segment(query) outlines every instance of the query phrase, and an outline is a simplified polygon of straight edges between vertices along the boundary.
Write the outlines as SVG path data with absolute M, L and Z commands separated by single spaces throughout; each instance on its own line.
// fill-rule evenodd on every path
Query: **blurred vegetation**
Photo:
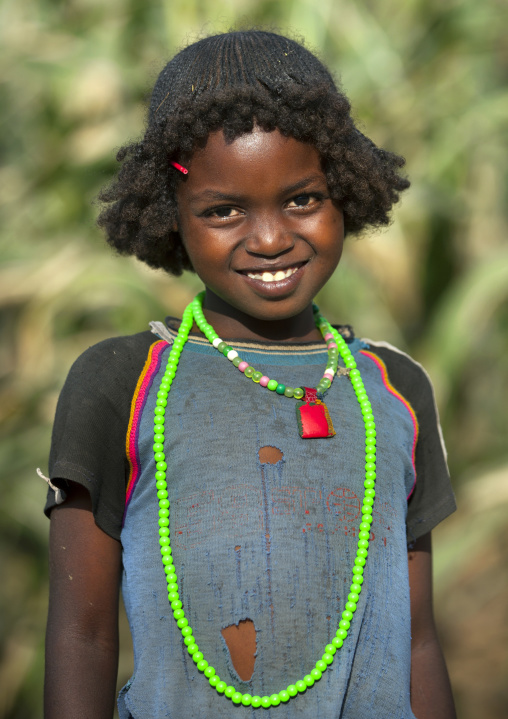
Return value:
M 3 571 L 0 604 L 0 716 L 12 719 L 40 718 L 47 586 L 47 521 L 41 512 L 46 490 L 34 468 L 46 469 L 52 419 L 59 390 L 72 360 L 89 345 L 109 336 L 140 331 L 152 319 L 179 313 L 200 283 L 191 275 L 177 281 L 110 254 L 94 225 L 93 197 L 115 172 L 114 149 L 143 130 L 143 100 L 160 67 L 180 47 L 204 34 L 237 26 L 267 25 L 302 38 L 329 63 L 351 98 L 361 125 L 374 140 L 405 156 L 413 186 L 396 212 L 394 224 L 380 236 L 348 241 L 342 265 L 319 299 L 328 318 L 353 324 L 361 335 L 391 341 L 424 363 L 434 381 L 460 507 L 457 514 L 436 531 L 436 612 L 451 672 L 460 718 L 495 719 L 506 716 L 508 655 L 508 530 L 505 517 L 508 506 L 507 392 L 508 316 L 507 182 L 508 48 L 505 38 L 508 16 L 505 0 L 384 0 L 320 0 L 199 0 L 147 3 L 136 0 L 22 0 L 2 0 L 0 7 L 0 222 L 0 417 L 2 422 L 0 453 L 0 558 Z M 126 639 L 120 667 L 120 682 L 129 676 L 130 653 Z

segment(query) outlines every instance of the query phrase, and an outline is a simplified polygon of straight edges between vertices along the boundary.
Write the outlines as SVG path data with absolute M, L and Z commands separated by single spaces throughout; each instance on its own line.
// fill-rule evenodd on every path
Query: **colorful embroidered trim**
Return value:
M 140 464 L 138 442 L 140 423 L 143 411 L 154 379 L 161 365 L 162 355 L 165 349 L 169 346 L 165 340 L 158 340 L 151 345 L 149 349 L 147 359 L 138 380 L 131 403 L 131 409 L 126 437 L 126 453 L 130 467 L 126 493 L 124 516 L 140 475 Z
M 360 350 L 360 354 L 370 358 L 376 365 L 380 371 L 383 382 L 386 389 L 403 404 L 409 413 L 413 424 L 412 464 L 414 473 L 414 480 L 412 488 L 407 497 L 408 501 L 415 488 L 417 479 L 416 475 L 415 454 L 419 431 L 418 421 L 415 413 L 411 405 L 405 397 L 391 384 L 386 366 L 382 360 L 376 354 L 364 350 Z

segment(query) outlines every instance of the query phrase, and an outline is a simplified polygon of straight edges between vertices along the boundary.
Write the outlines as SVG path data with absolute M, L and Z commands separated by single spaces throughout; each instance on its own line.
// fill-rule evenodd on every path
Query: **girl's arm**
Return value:
M 443 655 L 439 643 L 434 622 L 432 604 L 432 569 L 431 536 L 430 532 L 417 540 L 412 550 L 408 552 L 409 577 L 411 604 L 412 641 L 411 648 L 411 705 L 413 712 L 418 719 L 455 719 L 456 715 L 447 671 Z
M 106 534 L 96 525 L 92 514 L 90 497 L 86 489 L 76 484 L 71 484 L 67 501 L 51 510 L 50 535 L 50 595 L 46 642 L 45 719 L 111 719 L 114 711 L 118 656 L 118 612 L 121 559 L 120 543 Z

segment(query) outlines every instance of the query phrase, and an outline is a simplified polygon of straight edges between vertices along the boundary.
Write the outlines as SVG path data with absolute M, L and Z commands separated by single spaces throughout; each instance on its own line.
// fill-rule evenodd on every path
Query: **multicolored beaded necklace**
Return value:
M 271 379 L 241 359 L 236 351 L 218 336 L 211 325 L 207 322 L 202 309 L 202 303 L 198 301 L 193 310 L 194 319 L 198 327 L 213 346 L 221 353 L 231 361 L 234 366 L 248 378 L 259 385 L 286 397 L 304 401 L 298 403 L 296 408 L 297 422 L 300 435 L 303 439 L 333 437 L 335 433 L 328 410 L 323 400 L 323 396 L 330 387 L 337 371 L 339 350 L 333 332 L 326 321 L 322 321 L 317 325 L 327 345 L 328 359 L 324 373 L 316 388 L 300 387 L 294 388 L 280 383 L 275 379 Z
M 169 524 L 170 506 L 166 477 L 167 464 L 164 452 L 164 428 L 167 399 L 178 366 L 179 358 L 194 322 L 217 349 L 222 342 L 204 316 L 202 306 L 204 293 L 201 293 L 186 307 L 178 333 L 170 351 L 165 372 L 158 391 L 154 416 L 154 457 L 156 465 L 155 479 L 159 504 L 159 543 L 167 585 L 168 597 L 177 625 L 181 631 L 184 643 L 199 671 L 207 678 L 211 687 L 228 698 L 236 705 L 268 708 L 277 706 L 304 692 L 321 678 L 322 674 L 333 661 L 336 651 L 343 645 L 356 609 L 363 582 L 363 575 L 367 557 L 375 492 L 376 466 L 376 431 L 372 409 L 354 358 L 344 339 L 320 314 L 318 308 L 314 305 L 314 319 L 324 338 L 331 334 L 346 368 L 350 369 L 349 376 L 363 415 L 365 430 L 365 490 L 362 506 L 362 518 L 359 527 L 356 557 L 354 562 L 350 592 L 334 638 L 325 647 L 324 653 L 307 675 L 280 691 L 269 696 L 261 696 L 242 693 L 221 679 L 205 659 L 194 637 L 185 614 L 179 593 L 176 570 L 172 555 Z M 220 350 L 234 363 L 239 358 L 236 352 L 227 345 Z M 329 358 L 327 369 L 334 367 L 337 372 L 338 359 L 332 363 L 329 346 Z M 253 367 L 251 378 L 261 384 L 262 373 L 254 378 L 256 371 Z M 326 379 L 331 382 L 333 378 L 325 371 Z M 278 394 L 285 394 L 286 387 Z M 264 386 L 276 380 L 268 380 Z M 321 385 L 324 390 L 330 386 Z M 240 370 L 241 359 L 237 366 Z

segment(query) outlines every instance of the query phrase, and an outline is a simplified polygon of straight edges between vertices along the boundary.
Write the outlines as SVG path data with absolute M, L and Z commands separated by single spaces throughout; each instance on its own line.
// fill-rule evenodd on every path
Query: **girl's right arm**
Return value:
M 45 719 L 112 719 L 115 699 L 118 657 L 118 614 L 121 555 L 120 543 L 105 533 L 95 524 L 89 495 L 86 489 L 72 482 L 66 501 L 52 509 L 50 527 L 50 590 L 46 645 L 46 663 L 44 713 Z

